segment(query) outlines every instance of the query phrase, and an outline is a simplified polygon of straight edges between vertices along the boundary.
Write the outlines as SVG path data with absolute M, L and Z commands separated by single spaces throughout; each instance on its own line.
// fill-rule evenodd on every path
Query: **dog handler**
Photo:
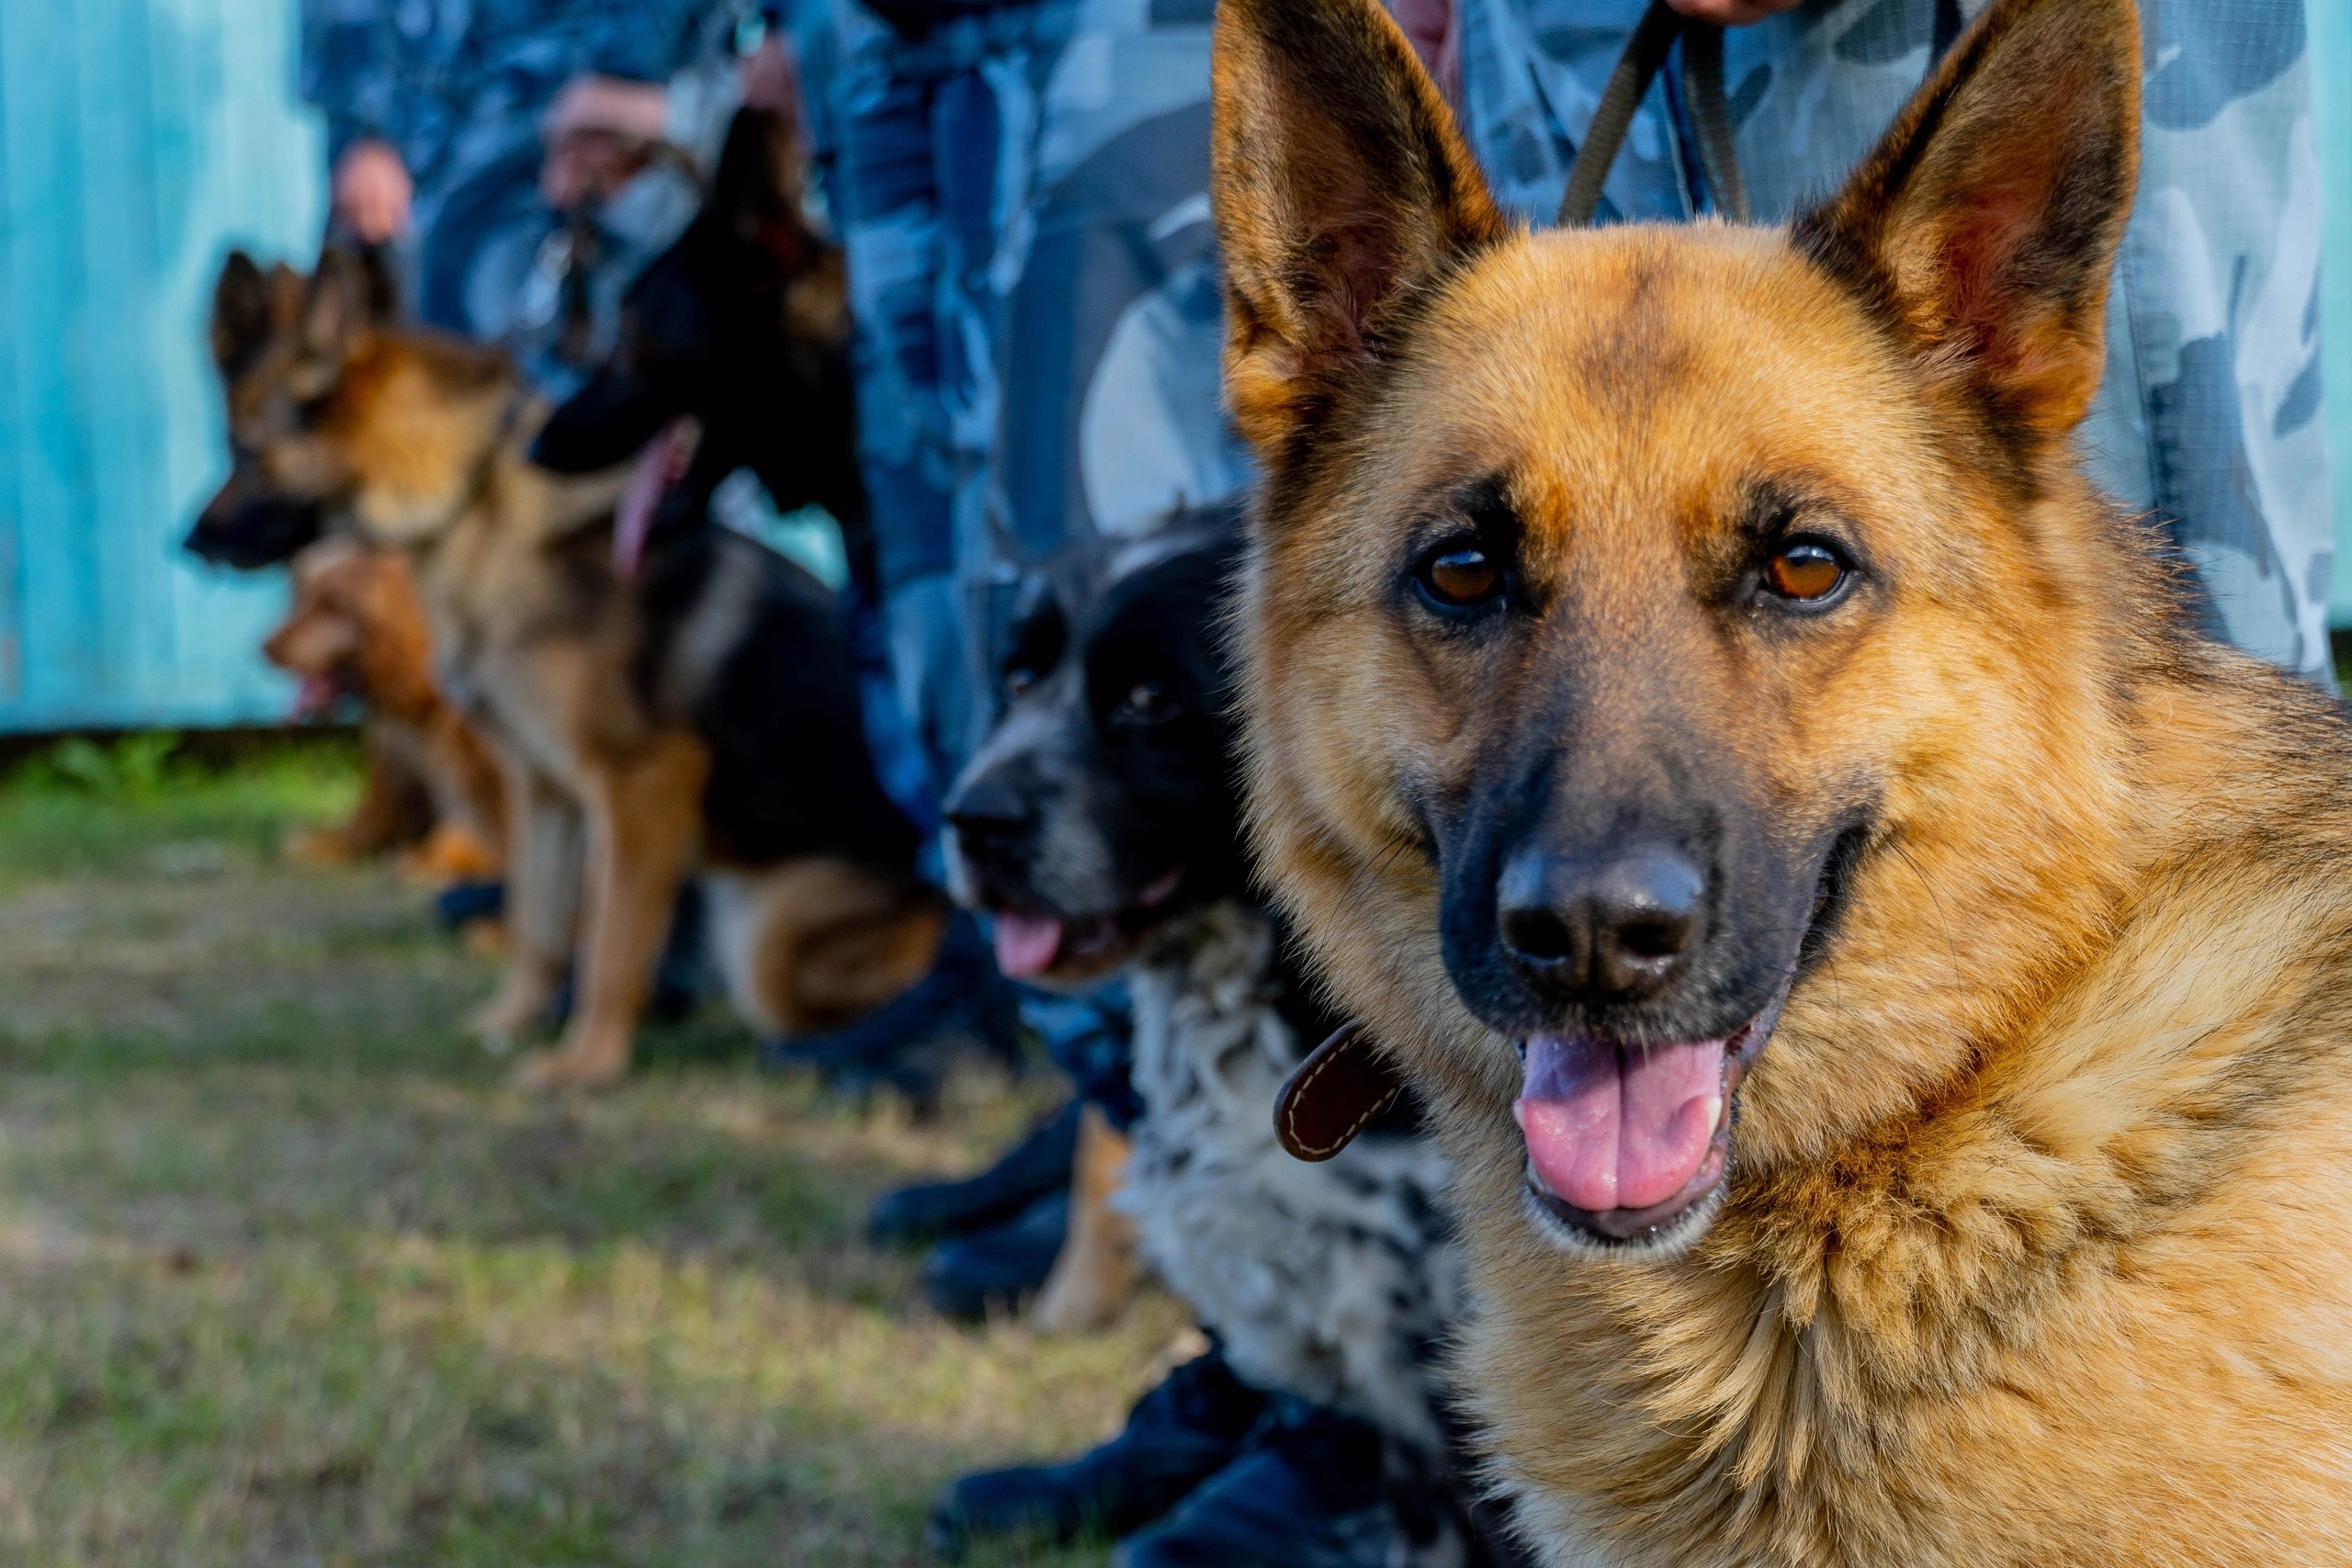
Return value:
M 755 11 L 747 0 L 654 0 L 626 6 L 596 0 L 302 0 L 301 91 L 327 120 L 332 220 L 344 239 L 392 248 L 418 317 L 429 324 L 511 345 L 541 389 L 561 397 L 610 349 L 621 290 L 685 228 L 700 200 L 695 165 L 710 166 L 742 87 L 733 44 Z
M 2307 71 L 2303 0 L 2165 0 L 2143 6 L 2146 56 L 2141 189 L 2112 288 L 2106 374 L 2082 440 L 2091 472 L 2129 512 L 2157 517 L 2196 575 L 2210 628 L 2243 648 L 2333 688 L 2325 618 L 2332 551 L 2327 462 L 2321 424 L 2317 298 L 2321 208 Z M 1723 74 L 1739 160 L 1756 219 L 1776 223 L 1848 174 L 1981 0 L 1669 0 L 1683 15 L 1728 25 Z M 1454 104 L 1499 202 L 1523 217 L 1548 223 L 1609 75 L 1648 0 L 1396 0 L 1396 14 Z M 1597 220 L 1681 220 L 1713 209 L 1677 54 L 1645 99 L 1606 183 Z

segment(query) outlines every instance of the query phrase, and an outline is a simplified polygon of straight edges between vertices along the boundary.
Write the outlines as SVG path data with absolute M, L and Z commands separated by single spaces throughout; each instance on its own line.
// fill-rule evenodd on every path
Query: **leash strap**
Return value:
M 1687 75 L 1702 163 L 1718 208 L 1735 221 L 1748 222 L 1751 214 L 1736 157 L 1724 85 L 1722 28 L 1682 17 L 1664 0 L 1652 0 L 1611 73 L 1585 139 L 1573 158 L 1556 221 L 1561 227 L 1581 227 L 1592 221 L 1607 178 L 1640 105 L 1679 38 L 1683 42 Z

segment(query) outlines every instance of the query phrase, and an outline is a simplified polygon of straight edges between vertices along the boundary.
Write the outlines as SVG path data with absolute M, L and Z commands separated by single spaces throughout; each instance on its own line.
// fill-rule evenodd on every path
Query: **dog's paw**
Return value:
M 396 865 L 399 874 L 409 884 L 438 889 L 458 882 L 492 880 L 500 874 L 502 864 L 498 852 L 469 829 L 447 823 L 437 824 L 424 842 L 401 855 Z
M 359 857 L 347 836 L 338 829 L 311 829 L 290 830 L 280 841 L 280 857 L 290 863 L 312 866 L 338 866 L 350 863 Z
M 536 1092 L 602 1088 L 616 1082 L 626 1075 L 628 1062 L 603 1055 L 593 1055 L 568 1048 L 536 1052 L 516 1065 L 512 1080 L 520 1089 Z
M 479 1009 L 468 1021 L 468 1030 L 489 1055 L 502 1057 L 510 1054 L 517 1043 L 536 1025 L 541 1007 L 502 995 Z

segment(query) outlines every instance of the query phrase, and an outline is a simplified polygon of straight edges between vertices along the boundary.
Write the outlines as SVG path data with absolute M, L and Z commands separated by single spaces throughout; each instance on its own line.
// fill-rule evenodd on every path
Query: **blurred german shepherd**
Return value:
M 347 697 L 364 705 L 368 766 L 361 802 L 340 827 L 302 834 L 288 845 L 296 858 L 332 863 L 373 855 L 420 840 L 402 858 L 403 873 L 433 884 L 497 878 L 503 868 L 504 803 L 497 759 L 473 726 L 444 697 L 434 679 L 428 624 L 405 556 L 332 537 L 309 546 L 291 559 L 292 599 L 286 617 L 262 646 L 265 658 L 298 679 L 297 718 L 313 718 Z
M 1483 1304 L 1463 1362 L 1503 1482 L 1549 1562 L 1662 1565 L 2259 1564 L 2352 1562 L 2352 739 L 2338 704 L 2198 634 L 2152 531 L 2120 517 L 2081 475 L 2072 436 L 2098 384 L 2109 282 L 2136 186 L 2142 25 L 2131 0 L 1994 0 L 1843 189 L 1781 231 L 1708 223 L 1532 233 L 1505 220 L 1408 42 L 1373 0 L 1225 0 L 1216 39 L 1215 196 L 1227 271 L 1230 401 L 1267 465 L 1243 617 L 1254 819 L 1266 863 L 1336 988 L 1424 1093 L 1453 1154 Z
M 216 313 L 216 342 L 227 338 L 234 470 L 217 506 L 257 508 L 265 518 L 300 517 L 409 554 L 429 614 L 445 688 L 483 723 L 503 760 L 511 813 L 507 969 L 476 1024 L 501 1048 L 540 1018 L 579 934 L 578 998 L 560 1047 L 525 1064 L 523 1080 L 538 1087 L 603 1084 L 622 1075 L 679 879 L 700 866 L 711 895 L 715 948 L 738 1006 L 757 1028 L 789 1034 L 837 1027 L 900 994 L 928 969 L 947 919 L 944 900 L 913 874 L 918 833 L 875 781 L 845 629 L 833 594 L 786 558 L 707 522 L 657 534 L 628 573 L 616 568 L 616 513 L 632 477 L 627 466 L 573 479 L 532 463 L 527 448 L 548 416 L 504 354 L 434 334 L 386 331 L 371 319 L 364 268 L 331 250 L 294 306 L 242 297 L 255 270 L 232 262 Z M 750 190 L 788 150 L 779 133 L 736 138 L 697 231 L 741 234 L 741 215 L 774 205 Z M 777 505 L 797 506 L 854 462 L 846 444 L 824 469 L 779 470 Z M 805 358 L 829 367 L 844 353 L 845 324 Z M 803 265 L 839 265 L 804 228 Z M 241 337 L 233 324 L 258 320 L 269 330 Z M 800 374 L 785 355 L 774 374 Z

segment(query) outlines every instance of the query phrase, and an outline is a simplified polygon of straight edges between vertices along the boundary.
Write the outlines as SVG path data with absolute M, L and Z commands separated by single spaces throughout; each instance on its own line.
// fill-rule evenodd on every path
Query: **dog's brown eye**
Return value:
M 1125 698 L 1114 716 L 1131 722 L 1148 724 L 1160 723 L 1175 716 L 1179 705 L 1159 682 L 1148 681 L 1136 683 Z
M 1019 699 L 1036 684 L 1037 677 L 1036 672 L 1026 668 L 1017 667 L 1006 671 L 1003 680 L 1003 686 L 1006 696 L 1010 699 Z
M 1493 597 L 1500 587 L 1501 575 L 1490 554 L 1480 546 L 1457 546 L 1442 549 L 1427 558 L 1420 578 L 1428 592 L 1441 604 L 1459 608 L 1472 607 Z
M 1800 602 L 1819 602 L 1836 592 L 1845 581 L 1849 571 L 1843 560 L 1831 548 L 1817 543 L 1803 542 L 1785 547 L 1768 561 L 1763 572 L 1766 588 L 1781 598 Z

